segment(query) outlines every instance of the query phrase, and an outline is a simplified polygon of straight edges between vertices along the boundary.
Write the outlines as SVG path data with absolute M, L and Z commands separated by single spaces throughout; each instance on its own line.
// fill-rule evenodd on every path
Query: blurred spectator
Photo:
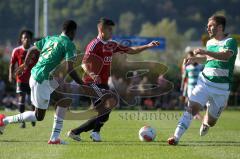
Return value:
M 137 71 L 135 71 L 134 70 L 133 75 L 131 78 L 130 85 L 138 85 L 140 83 L 141 79 L 139 76 Z
M 13 96 L 12 95 L 11 93 L 7 93 L 5 97 L 3 98 L 2 102 L 5 108 L 5 111 L 11 111 L 16 109 L 17 107 L 17 103 L 18 105 L 17 100 L 17 98 Z
M 191 94 L 193 89 L 197 83 L 198 78 L 199 74 L 203 69 L 203 65 L 197 63 L 186 65 L 185 66 L 185 62 L 183 62 L 183 70 L 184 68 L 182 78 L 181 90 L 183 91 L 183 88 L 185 87 L 187 88 L 187 92 L 186 93 L 184 92 L 183 96 L 189 97 Z M 188 57 L 192 57 L 194 56 L 193 51 L 189 51 L 188 53 Z M 184 86 L 185 84 L 187 86 Z
M 170 96 L 170 94 L 165 94 L 167 95 L 163 95 L 156 97 L 155 106 L 155 108 L 160 109 L 167 109 Z M 157 80 L 157 84 L 161 87 L 164 87 L 162 86 L 166 85 L 167 80 L 164 78 L 164 75 L 160 74 Z
M 111 75 L 108 80 L 108 83 L 109 89 L 115 92 L 116 88 L 115 88 L 117 85 L 118 81 L 115 75 Z
M 183 95 L 185 100 L 185 105 L 187 105 L 188 97 L 191 95 L 192 91 L 196 85 L 197 83 L 198 77 L 200 73 L 203 69 L 203 65 L 196 63 L 191 64 L 187 65 L 185 65 L 185 60 L 184 60 L 182 68 L 184 69 L 183 72 L 182 76 L 181 91 L 183 91 Z M 193 51 L 189 51 L 187 55 L 188 58 L 191 57 L 195 56 L 194 55 Z M 201 115 L 199 113 L 193 118 L 198 119 L 202 119 Z M 186 90 L 183 89 L 185 88 Z
M 0 104 L 2 104 L 2 100 L 5 93 L 5 88 L 6 86 L 4 80 L 3 81 L 0 75 Z
M 120 101 L 119 106 L 120 109 L 122 107 L 120 106 L 125 106 L 126 104 L 125 99 L 126 101 L 127 95 L 128 97 L 127 90 L 128 86 L 126 82 L 123 78 L 119 78 L 116 83 L 115 88 L 117 92 L 117 93 L 119 96 L 119 103 Z
M 150 84 L 150 83 L 147 76 L 144 76 L 142 80 L 140 82 L 138 86 L 138 90 L 139 90 L 141 95 L 145 96 L 149 95 L 146 93 L 149 92 L 148 84 Z M 141 97 L 143 98 L 139 98 L 139 104 L 141 105 L 142 109 L 152 109 L 154 107 L 154 103 L 153 98 L 149 97 Z

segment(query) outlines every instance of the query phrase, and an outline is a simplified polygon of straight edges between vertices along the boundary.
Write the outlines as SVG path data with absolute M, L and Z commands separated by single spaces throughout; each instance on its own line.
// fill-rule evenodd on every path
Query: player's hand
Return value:
M 12 83 L 13 83 L 14 80 L 12 75 L 9 75 L 9 82 Z
M 21 65 L 16 69 L 15 74 L 17 76 L 21 76 L 25 70 L 26 69 L 26 65 L 24 64 Z
M 94 75 L 93 79 L 94 81 L 94 83 L 99 84 L 101 83 L 101 79 L 99 75 Z
M 196 62 L 194 57 L 188 57 L 190 58 L 186 58 L 184 59 L 184 63 L 185 65 L 194 64 Z
M 193 51 L 194 55 L 205 55 L 206 53 L 206 51 L 202 49 L 194 49 Z
M 160 44 L 160 42 L 158 41 L 153 41 L 149 43 L 148 46 L 151 47 L 159 46 Z
M 93 72 L 92 72 L 88 74 L 90 75 L 89 76 L 93 79 L 95 84 L 100 84 L 101 83 L 101 79 L 99 75 L 98 75 Z

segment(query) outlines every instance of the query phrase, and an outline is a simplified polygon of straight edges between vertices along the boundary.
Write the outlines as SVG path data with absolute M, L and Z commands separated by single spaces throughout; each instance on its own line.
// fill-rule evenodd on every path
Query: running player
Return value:
M 115 23 L 111 20 L 106 18 L 101 18 L 97 24 L 98 32 L 98 36 L 94 39 L 87 45 L 84 57 L 82 66 L 85 72 L 85 76 L 83 78 L 84 83 L 88 85 L 95 83 L 100 88 L 108 90 L 109 89 L 108 84 L 108 80 L 110 76 L 110 68 L 112 61 L 112 56 L 117 53 L 120 52 L 120 53 L 135 54 L 142 52 L 142 51 L 159 45 L 159 42 L 153 41 L 148 44 L 140 46 L 134 47 L 129 47 L 123 46 L 114 41 L 111 40 L 114 27 Z M 67 136 L 77 141 L 81 141 L 80 133 L 85 132 L 92 130 L 90 137 L 93 141 L 97 142 L 101 142 L 100 132 L 101 128 L 104 124 L 109 118 L 110 111 L 107 113 L 94 119 L 89 120 L 77 128 L 70 130 L 67 134 Z
M 188 107 L 180 119 L 174 134 L 175 135 L 167 140 L 170 145 L 176 145 L 179 141 L 182 136 L 188 128 L 190 126 L 193 116 L 197 114 L 202 107 L 207 104 L 207 110 L 201 125 L 200 130 L 200 136 L 206 135 L 210 127 L 213 127 L 216 123 L 220 115 L 224 108 L 227 104 L 230 92 L 230 88 L 231 84 L 235 61 L 237 53 L 237 44 L 236 40 L 230 37 L 224 33 L 225 29 L 226 19 L 224 16 L 212 15 L 208 20 L 207 29 L 210 39 L 206 45 L 207 50 L 199 49 L 195 49 L 194 52 L 195 55 L 200 55 L 203 57 L 191 57 L 186 59 L 186 64 L 198 62 L 205 62 L 205 66 L 202 72 L 199 76 L 197 84 L 193 90 L 189 98 Z
M 50 72 L 58 66 L 62 60 L 66 60 L 66 66 L 70 76 L 79 84 L 81 84 L 81 80 L 73 69 L 73 62 L 72 60 L 75 56 L 76 49 L 74 43 L 72 42 L 75 36 L 77 27 L 76 21 L 68 20 L 64 22 L 62 28 L 62 32 L 60 35 L 52 36 L 48 36 L 39 41 L 36 42 L 34 46 L 29 49 L 24 64 L 19 67 L 18 71 L 21 72 L 29 66 L 31 61 L 31 58 L 34 54 L 36 50 L 40 50 L 40 56 L 38 61 L 36 65 L 32 68 L 31 73 L 30 82 L 31 94 L 31 98 L 32 104 L 36 107 L 34 111 L 27 111 L 23 113 L 11 116 L 6 116 L 0 113 L 0 134 L 2 134 L 4 129 L 6 125 L 13 123 L 18 123 L 23 121 L 28 122 L 42 121 L 44 119 L 46 110 L 48 107 L 50 98 L 50 94 L 57 88 L 57 83 L 55 83 L 56 87 L 51 87 L 50 84 L 55 82 L 50 77 Z M 53 130 L 56 130 L 52 134 L 50 140 L 47 142 L 50 144 L 64 144 L 64 142 L 58 138 L 62 128 L 64 116 L 67 109 L 69 103 L 63 103 L 62 105 L 58 105 L 54 119 L 57 124 L 53 124 Z

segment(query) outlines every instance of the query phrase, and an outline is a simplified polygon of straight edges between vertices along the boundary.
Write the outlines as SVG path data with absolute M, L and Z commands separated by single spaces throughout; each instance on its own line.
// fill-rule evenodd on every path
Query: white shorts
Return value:
M 31 90 L 31 101 L 34 106 L 41 109 L 47 109 L 49 104 L 50 98 L 51 93 L 58 87 L 58 84 L 56 82 L 47 80 L 44 80 L 41 84 L 39 83 L 31 76 L 29 82 L 29 83 Z M 51 86 L 50 84 L 51 81 Z M 53 83 L 55 84 L 52 84 Z
M 187 90 L 187 94 L 188 98 L 190 97 L 194 88 L 188 88 Z
M 198 82 L 194 89 L 193 90 L 191 95 L 189 98 L 190 101 L 193 101 L 198 103 L 202 105 L 203 108 L 206 105 L 208 109 L 208 113 L 213 117 L 217 119 L 218 119 L 221 113 L 227 104 L 230 91 L 225 90 L 213 87 L 207 84 L 201 80 L 198 80 Z

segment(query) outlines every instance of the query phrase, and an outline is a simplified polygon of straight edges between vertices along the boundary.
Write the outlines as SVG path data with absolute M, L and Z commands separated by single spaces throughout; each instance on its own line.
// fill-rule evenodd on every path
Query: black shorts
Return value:
M 30 94 L 31 90 L 29 84 L 30 83 L 17 83 L 16 86 L 16 93 L 23 93 Z
M 97 84 L 98 88 L 102 89 L 109 90 L 109 86 L 106 84 Z M 90 98 L 92 102 L 94 105 L 94 106 L 98 103 L 96 103 L 98 99 L 99 98 Z M 91 84 L 88 84 L 88 86 L 91 86 Z

